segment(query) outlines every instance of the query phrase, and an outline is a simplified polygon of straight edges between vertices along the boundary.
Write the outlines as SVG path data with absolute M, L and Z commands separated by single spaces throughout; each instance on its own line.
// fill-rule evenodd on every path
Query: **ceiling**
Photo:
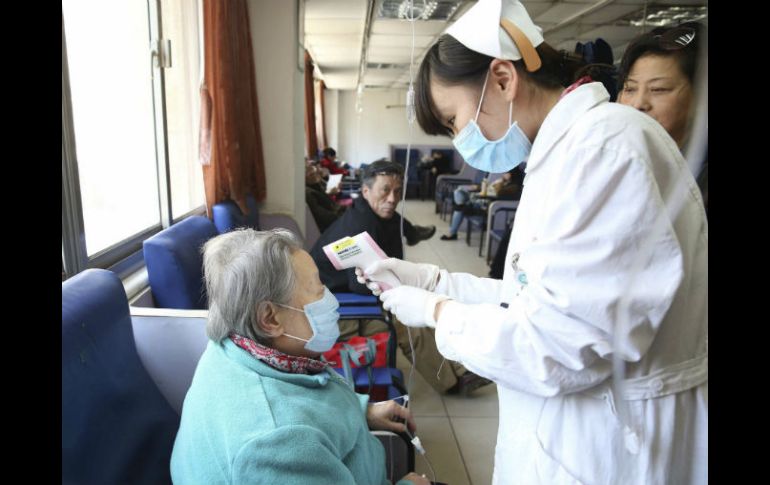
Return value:
M 398 17 L 408 8 L 408 0 L 304 0 L 304 20 L 305 46 L 316 63 L 316 77 L 324 80 L 327 89 L 353 90 L 357 88 L 362 73 L 364 89 L 407 88 L 410 77 L 410 60 L 412 45 L 412 27 L 414 27 L 414 74 L 425 52 L 438 38 L 442 32 L 474 4 L 475 0 L 414 0 L 415 14 L 431 15 L 427 20 L 419 19 L 413 23 Z M 524 5 L 536 24 L 541 27 L 546 41 L 556 48 L 573 51 L 578 41 L 585 42 L 601 37 L 612 46 L 616 63 L 620 58 L 628 43 L 633 37 L 658 25 L 676 24 L 693 16 L 701 17 L 707 13 L 707 0 L 679 0 L 657 1 L 633 0 L 522 0 Z M 365 50 L 365 67 L 360 61 Z M 645 26 L 641 21 L 646 15 L 647 21 Z M 701 22 L 708 24 L 707 15 Z

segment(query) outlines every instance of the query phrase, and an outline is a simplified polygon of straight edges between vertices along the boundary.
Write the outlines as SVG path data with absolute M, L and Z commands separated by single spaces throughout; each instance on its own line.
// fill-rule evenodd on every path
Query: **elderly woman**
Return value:
M 695 22 L 688 22 L 675 27 L 659 27 L 634 39 L 627 48 L 621 61 L 620 80 L 621 91 L 618 102 L 635 108 L 649 115 L 661 124 L 683 152 L 689 140 L 690 127 L 694 111 L 694 83 L 700 37 L 705 34 L 703 26 Z M 707 160 L 696 177 L 706 206 L 708 198 Z
M 218 236 L 204 245 L 204 269 L 210 309 L 207 330 L 210 341 L 200 360 L 185 401 L 171 461 L 172 480 L 176 485 L 270 483 L 293 484 L 386 484 L 384 448 L 368 429 L 403 431 L 406 422 L 412 431 L 416 427 L 409 411 L 392 401 L 375 406 L 368 405 L 368 396 L 356 394 L 340 376 L 318 357 L 333 346 L 339 334 L 337 300 L 320 281 L 315 263 L 288 231 L 278 230 L 259 232 L 247 228 Z M 413 472 L 397 483 L 419 485 L 430 483 Z

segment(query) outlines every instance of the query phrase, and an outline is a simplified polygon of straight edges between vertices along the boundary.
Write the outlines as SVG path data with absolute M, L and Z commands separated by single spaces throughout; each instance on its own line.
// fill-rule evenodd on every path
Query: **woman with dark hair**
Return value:
M 621 61 L 620 84 L 622 89 L 617 102 L 631 106 L 649 115 L 662 125 L 684 153 L 688 142 L 694 111 L 694 84 L 700 38 L 704 35 L 704 27 L 695 22 L 688 22 L 675 27 L 663 27 L 657 28 L 634 39 L 627 48 Z M 698 173 L 697 180 L 703 196 L 705 206 L 707 206 L 708 185 L 706 160 Z
M 621 61 L 620 80 L 621 91 L 618 102 L 631 106 L 651 116 L 663 126 L 680 148 L 684 147 L 688 139 L 689 127 L 693 112 L 694 90 L 694 82 L 701 27 L 698 23 L 690 22 L 674 27 L 659 27 L 634 39 L 627 48 Z
M 507 254 L 503 281 L 449 272 L 434 265 L 387 259 L 357 270 L 360 280 L 381 296 L 385 306 L 406 325 L 434 327 L 440 353 L 498 384 L 499 422 L 493 483 L 542 484 L 706 484 L 708 475 L 708 417 L 707 220 L 693 178 L 676 144 L 658 123 L 634 109 L 612 102 L 603 84 L 582 78 L 564 88 L 572 79 L 569 60 L 547 45 L 519 0 L 479 0 L 427 52 L 421 64 L 416 87 L 417 120 L 426 133 L 448 135 L 466 162 L 480 170 L 501 174 L 527 160 L 526 177 Z M 381 292 L 380 282 L 391 281 L 394 274 L 402 285 Z

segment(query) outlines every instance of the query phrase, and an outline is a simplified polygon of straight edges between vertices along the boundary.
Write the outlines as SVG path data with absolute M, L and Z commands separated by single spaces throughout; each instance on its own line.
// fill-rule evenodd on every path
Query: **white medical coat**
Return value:
M 437 325 L 436 338 L 441 354 L 498 383 L 499 423 L 493 483 L 500 484 L 707 484 L 708 370 L 707 318 L 708 272 L 708 228 L 700 192 L 676 144 L 654 119 L 629 107 L 613 103 L 600 82 L 580 86 L 557 102 L 542 124 L 528 159 L 524 187 L 507 253 L 503 281 L 443 270 L 436 290 L 455 299 L 444 307 Z M 611 386 L 613 347 L 627 365 L 622 395 L 618 397 Z M 619 406 L 625 404 L 629 418 L 621 420 Z M 678 196 L 674 189 L 678 180 L 682 185 Z

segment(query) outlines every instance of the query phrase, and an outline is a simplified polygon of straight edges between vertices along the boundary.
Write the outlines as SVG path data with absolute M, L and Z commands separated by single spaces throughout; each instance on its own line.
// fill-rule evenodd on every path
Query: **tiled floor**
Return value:
M 465 231 L 466 225 L 464 220 L 456 241 L 440 241 L 440 235 L 448 233 L 450 216 L 443 222 L 434 211 L 435 204 L 431 201 L 407 200 L 406 218 L 414 224 L 421 225 L 436 225 L 437 231 L 431 240 L 424 241 L 414 246 L 406 246 L 406 259 L 411 261 L 432 263 L 453 272 L 466 272 L 480 276 L 487 276 L 489 269 L 486 263 L 486 258 L 478 256 L 480 234 L 478 230 L 472 233 L 471 246 L 467 245 L 465 241 L 466 235 Z
M 483 485 L 491 483 L 498 421 L 498 409 L 497 390 L 494 384 L 481 388 L 467 398 L 439 395 L 418 373 L 414 372 L 411 394 L 411 408 L 417 424 L 417 432 L 435 472 L 435 480 L 453 485 Z M 433 238 L 406 249 L 406 259 L 417 262 L 429 262 L 454 272 L 466 272 L 479 276 L 487 276 L 488 270 L 485 259 L 478 256 L 479 234 L 474 235 L 471 248 L 465 244 L 465 233 L 461 231 L 457 241 L 440 241 L 440 235 L 448 233 L 448 221 L 442 221 L 434 211 L 434 202 L 408 200 L 405 215 L 413 224 L 426 225 L 436 225 L 437 231 Z M 431 473 L 425 459 L 418 455 L 416 459 L 416 471 L 431 477 Z M 408 376 L 410 363 L 399 351 L 397 366 Z

